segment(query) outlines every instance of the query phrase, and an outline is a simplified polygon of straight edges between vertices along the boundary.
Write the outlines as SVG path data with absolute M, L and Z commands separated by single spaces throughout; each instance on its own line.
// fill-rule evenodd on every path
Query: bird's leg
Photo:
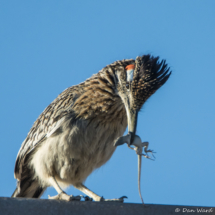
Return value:
M 79 201 L 81 200 L 81 196 L 74 196 L 72 195 L 70 196 L 67 194 L 62 190 L 54 177 L 50 177 L 49 181 L 50 183 L 55 189 L 58 193 L 58 195 L 52 197 L 48 196 L 49 199 L 62 200 L 71 201 L 75 200 Z
M 81 183 L 80 183 L 76 185 L 74 185 L 74 187 L 82 192 L 91 198 L 95 201 L 100 201 L 102 197 L 99 196 L 90 190 L 85 186 Z
M 126 198 L 127 198 L 126 196 L 120 197 L 122 198 L 114 199 L 105 199 L 102 197 L 96 194 L 90 190 L 85 186 L 81 183 L 74 186 L 76 188 L 91 198 L 95 201 L 108 201 L 123 202 L 125 197 Z M 88 201 L 88 198 L 87 199 Z

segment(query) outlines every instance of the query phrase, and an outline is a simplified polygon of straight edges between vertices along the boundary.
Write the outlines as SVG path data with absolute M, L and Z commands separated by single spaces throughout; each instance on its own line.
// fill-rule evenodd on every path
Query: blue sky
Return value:
M 113 0 L 103 1 L 40 1 L 8 1 L 0 1 L 0 92 L 1 104 L 0 167 L 0 196 L 11 196 L 15 188 L 16 184 L 13 173 L 16 156 L 21 145 L 33 123 L 44 109 L 67 87 L 80 83 L 113 61 L 130 58 L 149 53 L 167 60 L 173 73 L 167 83 L 154 94 L 145 104 L 138 119 L 137 131 L 143 141 L 149 141 L 149 148 L 156 151 L 156 161 L 143 159 L 142 168 L 142 193 L 145 203 L 206 206 L 215 206 L 215 167 L 215 99 L 215 71 L 214 67 L 215 45 L 215 2 L 211 0 L 179 1 L 180 0 L 122 1 Z M 125 145 L 117 148 L 115 153 L 108 163 L 90 175 L 85 184 L 95 192 L 107 198 L 116 198 L 125 195 L 129 198 L 124 202 L 140 203 L 137 185 L 137 155 Z M 47 198 L 48 194 L 55 196 L 56 192 L 53 188 L 49 188 L 42 197 Z M 66 193 L 77 195 L 82 193 L 70 186 Z

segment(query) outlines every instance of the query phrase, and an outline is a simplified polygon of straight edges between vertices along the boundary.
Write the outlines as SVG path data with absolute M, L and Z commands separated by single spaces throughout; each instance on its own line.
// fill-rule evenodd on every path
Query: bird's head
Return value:
M 124 109 L 126 111 L 128 127 L 128 131 L 131 135 L 131 145 L 135 137 L 138 113 L 145 102 L 151 95 L 167 81 L 171 73 L 165 61 L 159 62 L 159 58 L 148 55 L 144 55 L 135 59 L 117 61 L 103 68 L 103 69 L 81 84 L 79 90 L 80 95 L 77 98 L 73 106 L 73 110 L 77 117 L 91 121 L 96 120 L 97 124 L 102 123 L 112 122 L 117 120 L 125 124 L 124 118 L 125 120 Z
M 137 119 L 138 113 L 142 106 L 149 97 L 167 81 L 171 73 L 165 61 L 158 62 L 159 57 L 155 58 L 149 55 L 146 55 L 141 57 L 137 57 L 135 61 L 131 62 L 127 65 L 123 64 L 115 66 L 114 70 L 115 76 L 115 88 L 117 93 L 123 102 L 126 110 L 128 123 L 128 131 L 131 135 L 131 145 L 134 139 L 136 131 Z

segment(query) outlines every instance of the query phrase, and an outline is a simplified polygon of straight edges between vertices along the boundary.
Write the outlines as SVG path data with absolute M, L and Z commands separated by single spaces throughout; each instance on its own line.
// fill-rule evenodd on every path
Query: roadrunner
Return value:
M 109 201 L 89 190 L 83 183 L 92 171 L 106 163 L 111 157 L 116 148 L 114 142 L 123 135 L 127 126 L 131 145 L 136 136 L 136 129 L 138 113 L 142 106 L 149 97 L 167 81 L 171 73 L 165 61 L 159 62 L 159 57 L 154 57 L 149 55 L 146 55 L 133 59 L 117 61 L 107 66 L 87 80 L 79 84 L 68 88 L 64 91 L 46 108 L 35 122 L 21 146 L 16 159 L 14 175 L 17 180 L 17 187 L 12 196 L 17 197 L 40 198 L 47 187 L 53 186 L 59 194 L 49 199 L 80 200 L 80 197 L 69 195 L 64 192 L 62 188 L 71 185 L 78 189 L 91 198 L 96 201 Z M 116 201 L 123 201 L 123 197 L 112 200 Z

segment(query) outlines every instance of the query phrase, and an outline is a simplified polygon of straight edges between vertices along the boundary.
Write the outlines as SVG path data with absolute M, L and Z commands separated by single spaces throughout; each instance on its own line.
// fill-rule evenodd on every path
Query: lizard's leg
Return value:
M 48 196 L 49 199 L 62 200 L 71 201 L 76 200 L 80 201 L 81 200 L 81 196 L 74 196 L 72 195 L 70 196 L 67 194 L 62 190 L 54 177 L 50 177 L 49 180 L 50 183 L 55 189 L 58 193 L 58 195 L 52 197 Z
M 118 138 L 117 139 L 114 144 L 114 146 L 124 145 L 122 144 L 126 143 L 129 145 L 127 146 L 130 146 L 130 142 L 131 136 L 128 132 L 128 134 L 124 136 L 122 136 Z
M 142 147 L 144 147 L 144 152 L 147 154 L 141 154 L 145 157 L 151 159 L 148 155 L 147 153 L 151 153 L 153 157 L 154 159 L 155 157 L 153 153 L 157 153 L 152 150 L 149 150 L 148 147 L 149 143 L 147 142 L 142 142 Z

